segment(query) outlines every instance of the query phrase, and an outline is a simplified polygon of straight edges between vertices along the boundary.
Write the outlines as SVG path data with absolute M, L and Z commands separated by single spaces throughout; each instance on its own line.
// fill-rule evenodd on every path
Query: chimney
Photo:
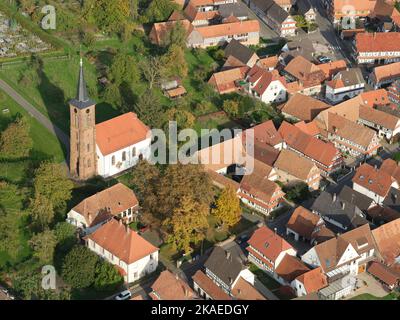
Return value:
M 375 163 L 374 168 L 376 172 L 377 170 L 377 165 Z
M 117 220 L 119 221 L 119 225 L 122 225 L 122 219 Z
M 336 200 L 336 198 L 337 196 L 335 192 L 333 195 L 333 198 L 332 202 L 335 202 Z
M 274 230 L 276 236 L 277 233 L 277 228 L 275 226 Z
M 231 253 L 228 251 L 226 251 L 226 258 L 229 260 L 231 256 Z
M 342 202 L 342 210 L 346 209 L 345 208 L 345 202 Z

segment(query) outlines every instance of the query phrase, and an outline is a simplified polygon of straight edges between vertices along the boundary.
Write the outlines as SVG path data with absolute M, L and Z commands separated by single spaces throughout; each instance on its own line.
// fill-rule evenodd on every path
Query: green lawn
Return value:
M 266 287 L 272 291 L 274 291 L 278 290 L 281 286 L 281 284 L 274 279 L 265 272 L 253 264 L 251 264 L 249 270 L 253 273 L 254 273 L 261 283 L 263 283 L 265 287 Z
M 350 299 L 351 300 L 394 300 L 399 299 L 400 295 L 393 292 L 383 297 L 377 297 L 367 293 L 359 295 Z

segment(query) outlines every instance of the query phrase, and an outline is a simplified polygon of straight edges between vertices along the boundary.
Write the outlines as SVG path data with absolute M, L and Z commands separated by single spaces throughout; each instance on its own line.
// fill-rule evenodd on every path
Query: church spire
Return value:
M 71 100 L 70 104 L 79 108 L 85 108 L 94 104 L 96 104 L 89 98 L 88 94 L 87 87 L 84 76 L 83 63 L 82 57 L 80 60 L 80 67 L 78 85 L 76 98 Z
M 81 57 L 80 62 L 80 67 L 79 80 L 78 84 L 77 95 L 76 99 L 80 102 L 86 102 L 89 100 L 86 83 L 84 77 L 83 65 L 83 61 Z

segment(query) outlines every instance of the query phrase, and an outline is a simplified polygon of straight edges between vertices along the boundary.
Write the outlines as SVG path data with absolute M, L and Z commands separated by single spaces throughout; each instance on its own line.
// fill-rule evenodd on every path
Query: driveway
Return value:
M 360 288 L 355 291 L 350 295 L 345 298 L 347 300 L 359 295 L 367 293 L 372 295 L 376 297 L 383 297 L 387 295 L 388 293 L 378 281 L 372 276 L 369 273 L 365 272 L 363 273 L 362 273 L 357 276 L 358 284 L 358 285 L 362 287 Z

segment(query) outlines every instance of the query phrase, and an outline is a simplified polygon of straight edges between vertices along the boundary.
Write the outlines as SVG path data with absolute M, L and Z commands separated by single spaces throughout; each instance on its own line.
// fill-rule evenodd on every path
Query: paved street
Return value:
M 11 87 L 7 83 L 0 79 L 0 88 L 7 94 L 19 105 L 24 109 L 34 118 L 50 131 L 54 135 L 58 138 L 58 139 L 64 146 L 67 151 L 67 160 L 69 157 L 69 147 L 70 143 L 69 140 L 69 136 L 65 134 L 62 130 L 55 125 L 46 117 L 40 112 L 31 104 L 26 100 L 17 92 Z

